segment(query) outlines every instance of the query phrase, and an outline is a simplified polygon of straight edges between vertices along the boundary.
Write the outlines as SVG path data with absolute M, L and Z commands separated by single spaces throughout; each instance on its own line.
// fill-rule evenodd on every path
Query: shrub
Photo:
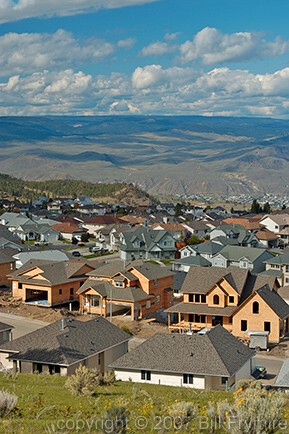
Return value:
M 183 402 L 177 402 L 170 406 L 168 410 L 169 415 L 173 418 L 174 425 L 177 429 L 181 429 L 185 427 L 198 413 L 198 411 L 191 403 L 181 401 Z
M 128 414 L 125 407 L 123 406 L 114 406 L 106 411 L 102 423 L 102 433 L 107 434 L 125 434 L 127 430 L 126 430 L 128 419 Z
M 70 376 L 66 381 L 65 386 L 69 389 L 72 394 L 77 395 L 91 395 L 95 392 L 95 388 L 100 384 L 100 376 L 98 372 L 94 369 L 89 369 L 84 366 L 79 366 L 76 370 L 74 375 Z
M 17 404 L 18 398 L 15 394 L 8 393 L 10 392 L 0 390 L 0 417 L 3 417 L 7 415 L 12 411 L 13 411 Z
M 104 373 L 102 379 L 102 383 L 105 385 L 109 385 L 113 384 L 116 380 L 115 373 L 112 371 L 108 371 Z
M 130 329 L 126 326 L 122 326 L 121 329 L 128 334 L 131 335 L 133 334 Z

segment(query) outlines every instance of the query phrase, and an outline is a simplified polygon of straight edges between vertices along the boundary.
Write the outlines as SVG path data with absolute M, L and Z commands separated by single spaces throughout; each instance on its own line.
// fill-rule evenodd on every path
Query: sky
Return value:
M 54 115 L 189 115 L 289 118 L 289 0 L 284 0 L 0 0 L 0 116 L 13 115 L 25 116 Z

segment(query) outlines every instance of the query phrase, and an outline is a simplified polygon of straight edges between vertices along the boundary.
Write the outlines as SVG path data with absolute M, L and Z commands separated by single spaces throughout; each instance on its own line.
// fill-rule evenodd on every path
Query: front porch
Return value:
M 218 315 L 199 314 L 180 312 L 174 312 L 170 311 L 172 312 L 168 312 L 168 326 L 169 330 L 174 331 L 181 333 L 185 333 L 189 331 L 198 331 L 204 328 L 210 328 L 214 327 L 219 324 L 226 328 L 230 332 L 232 332 L 232 321 L 231 317 L 229 317 Z

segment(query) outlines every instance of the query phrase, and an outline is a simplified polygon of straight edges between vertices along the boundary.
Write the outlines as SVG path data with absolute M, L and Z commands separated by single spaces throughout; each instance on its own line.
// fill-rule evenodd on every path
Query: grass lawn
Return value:
M 17 410 L 0 420 L 0 433 L 34 434 L 51 433 L 69 433 L 86 432 L 100 433 L 104 412 L 114 406 L 125 406 L 128 418 L 128 424 L 127 433 L 144 433 L 185 432 L 180 429 L 171 429 L 172 420 L 168 415 L 168 407 L 176 402 L 189 401 L 198 408 L 201 415 L 205 413 L 205 408 L 209 401 L 215 401 L 232 397 L 232 393 L 195 390 L 183 388 L 143 384 L 134 384 L 130 382 L 117 382 L 110 386 L 98 386 L 95 396 L 91 397 L 82 396 L 78 397 L 74 396 L 64 387 L 66 379 L 58 376 L 20 374 L 14 377 L 0 374 L 1 389 L 14 393 L 18 396 Z M 189 432 L 196 432 L 193 427 Z M 168 428 L 165 432 L 163 427 Z

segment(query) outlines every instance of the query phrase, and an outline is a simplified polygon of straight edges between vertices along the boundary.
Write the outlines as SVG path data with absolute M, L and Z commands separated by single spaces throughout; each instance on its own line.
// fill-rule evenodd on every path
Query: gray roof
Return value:
M 261 248 L 257 248 L 237 246 L 232 246 L 228 245 L 224 247 L 218 253 L 230 261 L 239 261 L 243 258 L 246 258 L 252 263 L 261 257 L 265 259 L 273 257 L 273 255 L 268 251 Z
M 274 385 L 276 387 L 280 387 L 289 388 L 289 358 L 287 358 L 283 363 L 279 372 L 276 378 Z
M 239 294 L 241 294 L 245 285 L 248 274 L 248 270 L 241 269 L 232 267 L 227 268 L 213 267 L 190 267 L 183 285 L 182 290 L 183 293 L 195 293 L 206 294 L 220 279 L 224 278 L 229 281 L 229 282 Z
M 214 315 L 212 316 L 219 315 L 229 317 L 238 309 L 238 306 L 216 307 L 210 307 L 204 303 L 197 304 L 188 302 L 181 302 L 167 309 L 166 308 L 166 312 L 176 313 L 180 312 L 181 313 L 192 313 L 200 315 Z
M 97 281 L 92 279 L 88 279 L 79 289 L 77 292 L 79 295 L 83 293 L 90 289 L 90 288 L 94 290 L 103 297 L 110 298 L 110 295 L 114 301 L 122 301 L 135 302 L 149 299 L 154 297 L 148 294 L 140 288 L 135 286 L 133 287 L 117 287 L 113 286 L 110 282 L 104 281 Z
M 130 336 L 113 324 L 101 317 L 83 323 L 73 319 L 65 319 L 66 323 L 64 330 L 61 329 L 61 320 L 48 325 L 8 343 L 1 345 L 1 352 L 18 352 L 10 356 L 12 360 L 17 360 L 55 364 L 67 366 L 77 362 L 95 354 L 99 353 L 113 346 L 129 340 Z
M 208 241 L 196 245 L 190 246 L 190 247 L 198 253 L 201 254 L 206 254 L 213 255 L 219 252 L 223 247 L 222 245 L 213 241 Z
M 15 327 L 14 326 L 1 322 L 0 323 L 0 332 L 11 330 Z
M 284 319 L 289 316 L 289 306 L 284 300 L 276 291 L 272 290 L 266 285 L 266 286 L 260 288 L 256 291 L 259 296 L 265 301 L 278 316 L 279 318 Z
M 289 252 L 287 252 L 285 253 L 277 256 L 273 256 L 272 254 L 272 258 L 270 258 L 263 262 L 270 264 L 288 265 L 289 265 Z
M 132 231 L 128 231 L 123 233 L 124 243 L 120 245 L 120 250 L 125 251 L 134 252 L 145 251 L 149 252 L 156 246 L 163 251 L 175 251 L 176 249 L 174 240 L 172 236 L 168 231 L 164 230 L 152 230 L 148 228 L 144 227 L 140 227 Z M 166 237 L 171 238 L 172 244 L 171 246 L 160 246 L 160 241 Z M 139 240 L 141 244 L 140 246 L 134 246 L 133 244 L 135 240 Z
M 183 284 L 184 280 L 186 277 L 187 273 L 182 271 L 178 271 L 174 273 L 173 289 L 176 290 L 180 290 Z
M 88 263 L 82 260 L 57 261 L 53 261 L 39 260 L 33 259 L 28 261 L 16 271 L 9 275 L 13 279 L 24 283 L 25 282 L 35 283 L 46 286 L 50 283 L 51 285 L 62 284 L 71 281 L 78 280 L 82 277 L 86 277 L 87 268 L 93 268 L 93 263 Z M 42 275 L 46 280 L 41 279 L 37 279 L 37 275 L 35 278 L 27 277 L 22 274 L 31 269 L 35 268 L 38 267 L 43 271 Z
M 63 252 L 59 250 L 45 250 L 41 251 L 31 251 L 19 253 L 16 254 L 15 257 L 17 259 L 23 264 L 24 264 L 30 260 L 37 260 L 58 261 L 64 261 L 69 259 L 67 255 Z
M 197 375 L 201 375 L 224 376 L 228 377 L 234 375 L 247 361 L 253 357 L 254 352 L 243 344 L 222 327 L 218 326 L 203 335 L 167 334 L 163 333 L 157 334 L 149 339 L 139 346 L 110 365 L 112 368 L 128 370 L 145 370 L 176 373 L 189 373 Z
M 199 266 L 206 267 L 211 266 L 211 262 L 199 255 L 195 255 L 197 256 L 190 256 L 179 259 L 174 261 L 174 264 L 192 266 Z
M 127 267 L 130 271 L 134 269 L 139 272 L 148 279 L 152 280 L 153 279 L 161 278 L 165 277 L 172 276 L 175 274 L 164 266 L 162 266 L 155 264 L 147 262 L 146 262 L 140 265 L 135 265 L 133 264 L 129 267 Z

